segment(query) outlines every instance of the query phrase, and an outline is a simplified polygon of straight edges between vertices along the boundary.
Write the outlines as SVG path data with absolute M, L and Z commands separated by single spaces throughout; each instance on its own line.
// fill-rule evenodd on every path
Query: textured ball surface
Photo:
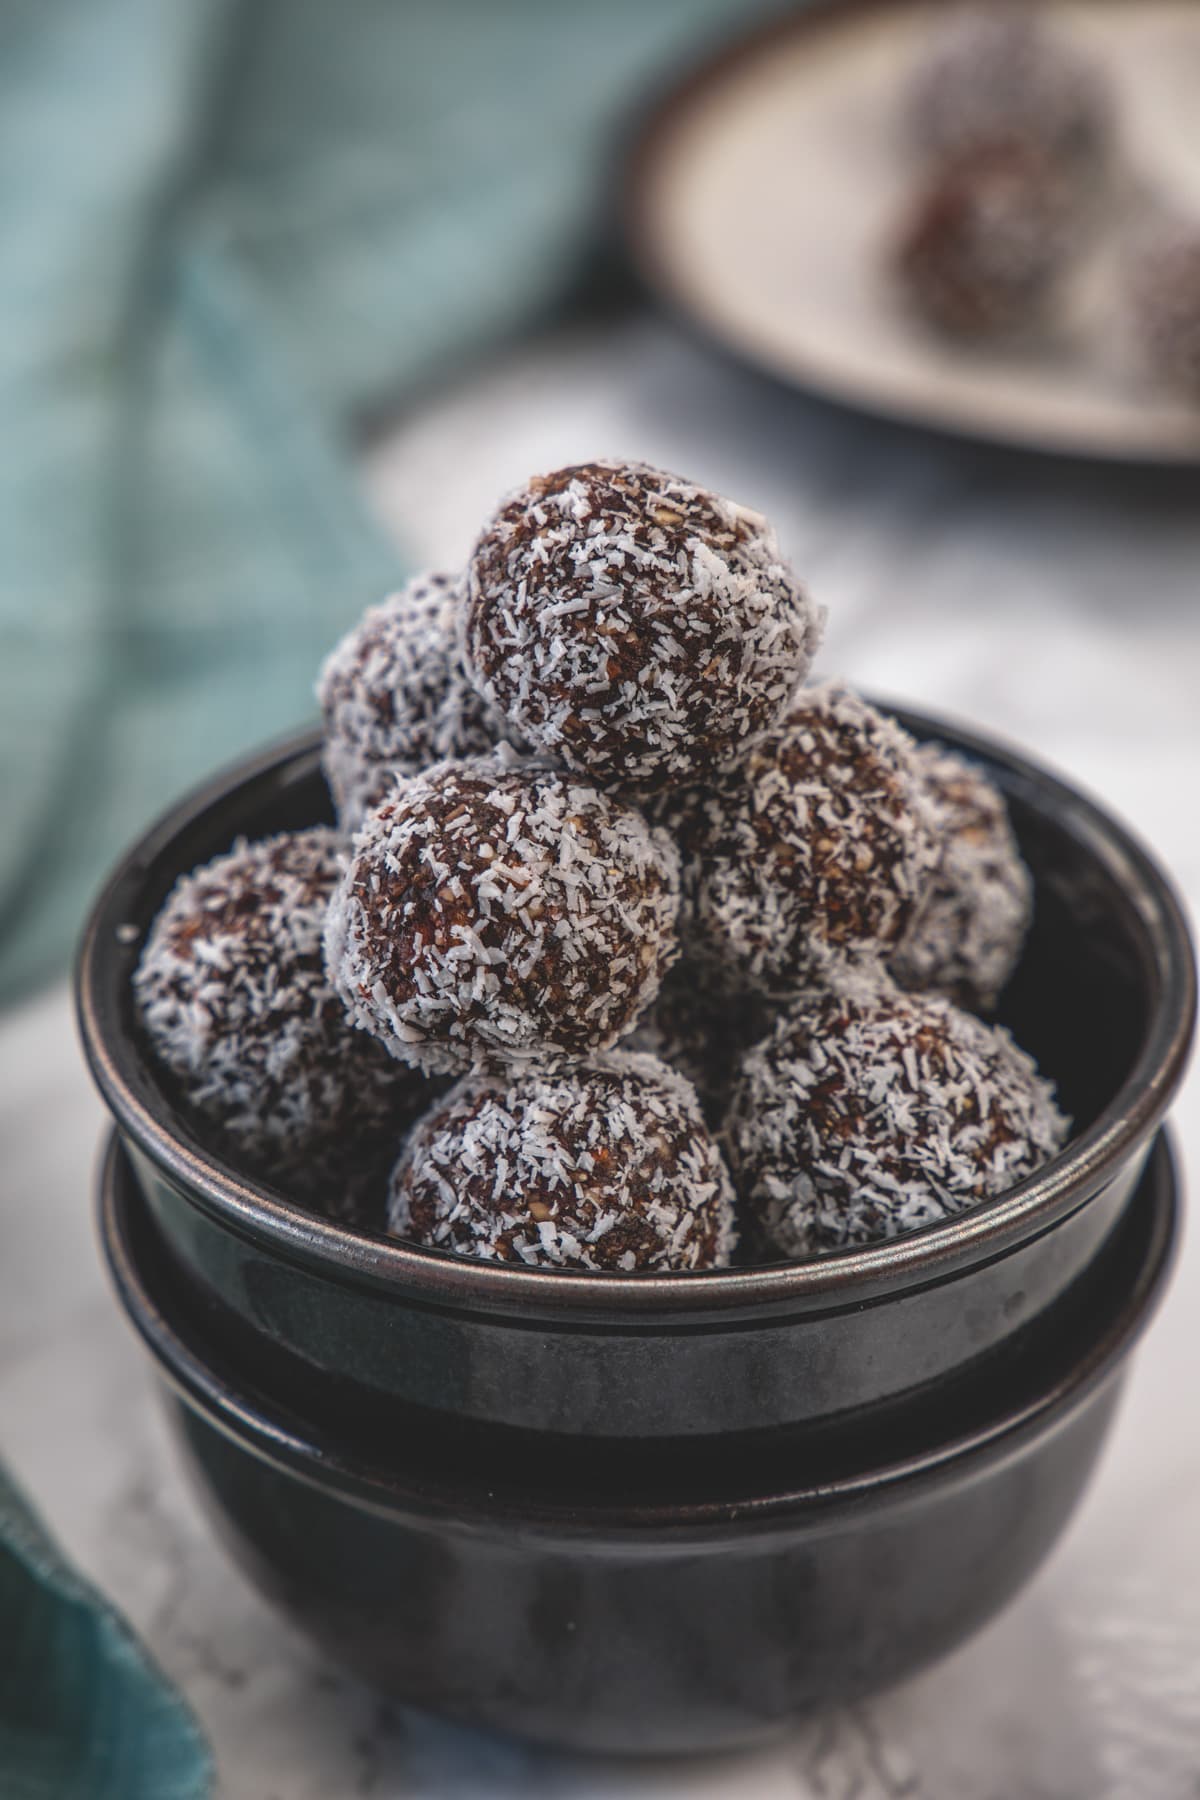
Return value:
M 686 939 L 731 980 L 768 994 L 783 994 L 803 986 L 829 954 L 882 954 L 898 942 L 910 924 L 925 879 L 937 859 L 929 822 L 913 773 L 914 743 L 907 733 L 839 684 L 802 689 L 783 723 L 756 743 L 742 768 L 717 782 L 670 796 L 660 810 L 664 822 L 678 837 L 683 859 L 683 923 Z
M 222 1141 L 245 1167 L 277 1181 L 300 1174 L 317 1180 L 342 1171 L 383 1132 L 396 1129 L 429 1101 L 428 1085 L 393 1062 L 376 1043 L 352 1029 L 323 969 L 322 941 L 327 905 L 339 877 L 339 838 L 330 830 L 319 828 L 243 844 L 179 880 L 154 921 L 132 980 L 137 1009 L 154 1054 L 175 1079 L 186 1104 L 219 1129 Z
M 911 929 L 890 962 L 891 973 L 903 988 L 937 991 L 973 1010 L 991 1010 L 1017 965 L 1032 916 L 1032 882 L 1012 832 L 1004 799 L 980 768 L 938 745 L 929 743 L 917 750 L 918 768 L 937 820 L 938 861 Z
M 728 1135 L 740 1192 L 768 1240 L 784 1257 L 801 1258 L 888 1238 L 947 1217 L 1008 1189 L 1041 1166 L 1066 1140 L 1070 1124 L 1055 1104 L 1052 1089 L 1003 1028 L 989 1026 L 938 997 L 906 995 L 882 981 L 849 980 L 801 997 L 766 1042 L 746 1055 L 731 1111 Z
M 650 790 L 682 782 L 737 762 L 750 738 L 775 723 L 813 659 L 823 617 L 794 579 L 764 518 L 685 481 L 640 464 L 598 462 L 569 467 L 533 480 L 505 502 L 479 539 L 470 568 L 465 650 L 479 688 L 527 742 L 598 781 Z
M 1046 312 L 1078 241 L 1072 199 L 1044 155 L 1004 147 L 967 154 L 937 170 L 917 195 L 899 232 L 893 254 L 894 273 L 912 307 L 934 328 L 954 336 L 976 338 L 1019 333 L 1037 325 Z
M 621 1044 L 621 1048 L 653 1055 L 685 1076 L 695 1088 L 710 1127 L 717 1131 L 725 1117 L 739 1056 L 768 1033 L 774 1012 L 759 994 L 724 989 L 711 968 L 686 956 L 667 973 L 658 997 Z
M 1153 380 L 1185 400 L 1200 402 L 1200 220 L 1172 216 L 1158 219 L 1138 233 L 1129 253 L 1126 278 L 1126 302 L 1131 328 L 1144 370 Z
M 406 587 L 366 613 L 326 659 L 318 677 L 317 694 L 324 720 L 324 767 L 343 830 L 356 830 L 365 812 L 387 793 L 394 773 L 415 774 L 437 761 L 483 754 L 511 733 L 504 720 L 484 703 L 466 676 L 461 657 L 459 619 L 464 600 L 461 580 L 443 573 L 417 575 Z
M 733 1188 L 727 1169 L 705 1128 L 695 1093 L 680 1075 L 648 1056 L 616 1052 L 556 1073 L 535 1069 L 512 1078 L 467 1076 L 416 1125 L 393 1172 L 389 1197 L 389 1228 L 419 1244 L 475 1257 L 549 1267 L 606 1271 L 691 1270 L 727 1265 L 735 1242 Z
M 556 769 L 503 755 L 438 766 L 406 782 L 367 816 L 328 916 L 326 965 L 355 1022 L 384 1041 L 395 1055 L 430 1073 L 555 1057 L 579 1057 L 609 1046 L 653 998 L 677 948 L 678 862 L 674 846 L 639 811 Z
M 1112 127 L 1112 110 L 1107 85 L 1091 60 L 1040 18 L 1033 8 L 1008 0 L 995 1 L 957 8 L 932 31 L 904 98 L 908 137 L 922 153 L 937 161 L 1013 145 L 1053 160 L 1064 173 L 1093 174 L 1107 153 Z

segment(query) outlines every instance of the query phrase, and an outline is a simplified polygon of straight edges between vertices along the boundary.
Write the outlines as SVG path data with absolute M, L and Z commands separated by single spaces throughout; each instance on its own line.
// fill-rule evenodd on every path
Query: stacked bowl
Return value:
M 228 1543 L 253 1580 L 335 1656 L 405 1701 L 545 1741 L 603 1750 L 683 1750 L 756 1741 L 806 1709 L 861 1694 L 910 1672 L 960 1641 L 1017 1590 L 1053 1544 L 1083 1490 L 1110 1421 L 1132 1346 L 1160 1296 L 1177 1228 L 1179 1188 L 1160 1123 L 1183 1075 L 1194 1022 L 1194 969 L 1186 927 L 1164 876 L 1123 829 L 1085 797 L 1010 753 L 939 722 L 899 712 L 900 723 L 977 761 L 1002 791 L 1035 886 L 1034 926 L 999 1015 L 1055 1084 L 1076 1129 L 1065 1149 L 1007 1194 L 906 1236 L 804 1262 L 675 1274 L 595 1275 L 472 1261 L 334 1222 L 236 1170 L 199 1139 L 156 1068 L 137 1026 L 131 979 L 153 918 L 178 877 L 235 843 L 331 818 L 315 735 L 245 763 L 182 802 L 127 855 L 94 910 L 78 961 L 78 1003 L 86 1054 L 116 1126 L 101 1180 L 101 1235 L 121 1300 L 148 1347 L 195 1479 Z

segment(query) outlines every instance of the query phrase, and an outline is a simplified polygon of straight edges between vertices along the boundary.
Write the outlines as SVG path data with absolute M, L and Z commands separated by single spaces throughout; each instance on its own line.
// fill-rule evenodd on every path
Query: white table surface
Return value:
M 329 1668 L 258 1600 L 213 1541 L 183 1483 L 151 1394 L 148 1367 L 107 1290 L 93 1242 L 89 1195 L 103 1116 L 79 1061 L 65 989 L 0 1021 L 0 1449 L 70 1553 L 119 1604 L 193 1703 L 215 1746 L 226 1800 L 342 1800 L 342 1796 L 734 1800 L 1197 1800 L 1200 1783 L 1200 1244 L 1188 1237 L 1167 1303 L 1140 1351 L 1117 1428 L 1088 1497 L 1051 1563 L 1000 1619 L 939 1668 L 874 1702 L 801 1726 L 786 1744 L 752 1757 L 610 1765 L 534 1752 L 391 1708 Z M 1102 797 L 1150 841 L 1197 910 L 1200 886 L 1200 482 L 1078 469 L 932 443 L 825 411 L 717 365 L 655 321 L 598 324 L 512 352 L 416 410 L 370 456 L 367 474 L 375 502 L 415 558 L 455 565 L 498 492 L 534 470 L 594 454 L 634 455 L 679 469 L 772 514 L 789 554 L 831 611 L 824 669 L 1009 737 Z M 1184 1164 L 1200 1168 L 1200 1112 L 1193 1083 L 1174 1114 Z

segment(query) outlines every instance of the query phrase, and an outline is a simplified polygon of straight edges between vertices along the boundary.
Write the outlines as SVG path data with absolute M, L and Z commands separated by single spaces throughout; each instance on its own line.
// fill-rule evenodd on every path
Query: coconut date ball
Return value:
M 1036 326 L 1047 313 L 1079 242 L 1073 196 L 1057 176 L 1052 162 L 1039 152 L 1003 146 L 965 154 L 937 169 L 915 195 L 897 232 L 891 255 L 894 278 L 912 309 L 928 324 L 949 335 L 969 340 L 1017 334 Z
M 483 754 L 511 733 L 504 720 L 489 708 L 466 677 L 461 656 L 459 618 L 464 599 L 461 579 L 440 572 L 419 575 L 377 607 L 370 608 L 324 662 L 316 686 L 324 724 L 323 764 L 343 830 L 356 830 L 365 812 L 388 792 L 394 773 L 414 774 L 440 760 Z
M 909 932 L 890 961 L 890 972 L 902 987 L 917 990 L 936 990 L 971 1010 L 991 1010 L 1017 965 L 1032 916 L 1032 881 L 1014 837 L 1003 797 L 978 766 L 936 744 L 927 744 L 917 751 L 918 771 L 937 817 L 938 861 Z
M 712 967 L 685 955 L 665 976 L 659 995 L 622 1043 L 621 1048 L 653 1055 L 684 1075 L 696 1089 L 705 1117 L 712 1129 L 718 1129 L 725 1115 L 739 1055 L 769 1032 L 774 1013 L 762 996 L 743 991 L 730 991 L 721 983 Z
M 678 858 L 672 842 L 637 810 L 570 774 L 508 755 L 445 763 L 404 782 L 367 816 L 328 914 L 326 966 L 355 1023 L 384 1042 L 395 1056 L 427 1071 L 454 1073 L 498 1063 L 581 1056 L 609 1047 L 653 998 L 677 948 Z
M 1143 370 L 1155 383 L 1187 402 L 1200 403 L 1200 219 L 1173 214 L 1156 217 L 1136 234 L 1125 259 L 1125 304 L 1130 332 Z
M 684 1078 L 650 1056 L 617 1051 L 562 1070 L 533 1069 L 511 1076 L 467 1076 L 414 1127 L 392 1175 L 388 1204 L 389 1230 L 418 1244 L 480 1258 L 537 1266 L 618 1272 L 725 1267 L 736 1243 L 733 1184 L 720 1154 L 706 1130 L 694 1091 Z
M 670 796 L 657 815 L 678 836 L 683 862 L 682 927 L 690 945 L 729 980 L 771 996 L 802 988 L 829 955 L 885 955 L 906 933 L 936 854 L 931 821 L 913 772 L 914 742 L 903 730 L 838 683 L 803 689 L 782 724 L 756 742 L 742 768 L 717 782 Z
M 132 980 L 138 1015 L 155 1057 L 170 1074 L 185 1105 L 218 1131 L 220 1142 L 243 1167 L 272 1179 L 333 1180 L 429 1102 L 428 1084 L 390 1059 L 378 1044 L 351 1029 L 323 967 L 322 942 L 327 905 L 339 878 L 339 837 L 329 829 L 317 828 L 242 844 L 178 880 L 151 927 Z
M 824 619 L 783 561 L 774 536 L 763 517 L 674 476 L 641 464 L 594 461 L 535 478 L 504 502 L 476 544 L 468 575 L 465 652 L 479 689 L 527 743 L 600 783 L 654 791 L 736 763 L 751 738 L 776 722 L 814 655 Z
M 1035 1171 L 1065 1143 L 1069 1127 L 1050 1086 L 1005 1030 L 960 1011 L 941 997 L 905 994 L 882 979 L 872 982 L 859 975 L 803 995 L 777 1025 L 771 1037 L 745 1056 L 726 1131 L 741 1197 L 770 1244 L 785 1258 L 802 1258 L 883 1239 L 944 1219 L 1004 1191 Z
M 1039 17 L 1033 8 L 1012 0 L 956 7 L 930 34 L 904 96 L 904 118 L 909 141 L 927 158 L 936 163 L 1002 147 L 1015 147 L 1052 160 L 1062 172 L 1083 181 L 1096 174 L 1106 158 L 1112 134 L 1112 106 L 1107 84 L 1093 61 Z

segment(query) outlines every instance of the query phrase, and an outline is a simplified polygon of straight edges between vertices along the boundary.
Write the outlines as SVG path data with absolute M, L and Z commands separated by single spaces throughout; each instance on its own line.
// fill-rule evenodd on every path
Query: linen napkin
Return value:
M 132 1634 L 100 1596 L 70 1569 L 11 1483 L 0 1470 L 0 1791 L 6 1800 L 204 1800 L 211 1787 L 211 1765 L 205 1742 L 184 1702 L 147 1659 Z

